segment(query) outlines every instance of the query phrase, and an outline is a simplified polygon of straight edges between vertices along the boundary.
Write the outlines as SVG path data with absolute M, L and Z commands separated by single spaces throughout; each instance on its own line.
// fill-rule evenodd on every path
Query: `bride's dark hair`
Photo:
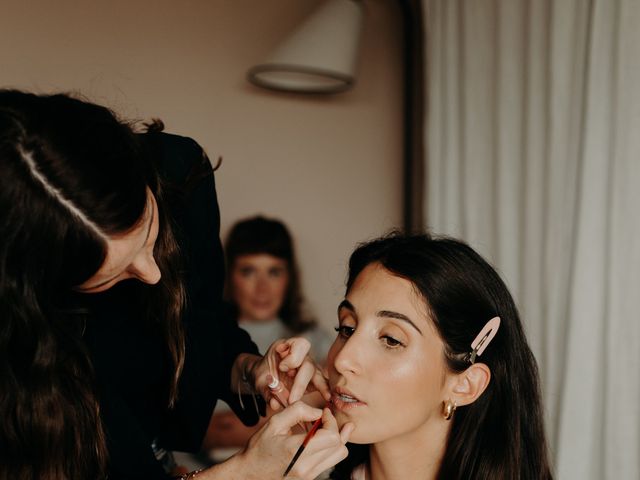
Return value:
M 160 229 L 155 249 L 155 257 L 162 274 L 160 284 L 149 290 L 148 309 L 163 333 L 173 368 L 168 384 L 168 403 L 172 404 L 177 394 L 177 383 L 184 360 L 184 340 L 180 320 L 184 294 L 179 273 L 177 249 L 162 200 L 162 186 L 146 146 L 145 135 L 137 135 L 129 124 L 120 121 L 106 108 L 65 95 L 42 96 L 10 90 L 0 90 L 0 305 L 0 409 L 3 417 L 0 423 L 0 479 L 22 480 L 45 479 L 49 480 L 103 478 L 107 459 L 105 437 L 94 387 L 93 369 L 81 336 L 87 312 L 70 309 L 67 301 L 72 289 L 92 276 L 106 258 L 107 237 L 130 231 L 141 219 L 147 203 L 147 186 L 157 199 L 160 215 Z

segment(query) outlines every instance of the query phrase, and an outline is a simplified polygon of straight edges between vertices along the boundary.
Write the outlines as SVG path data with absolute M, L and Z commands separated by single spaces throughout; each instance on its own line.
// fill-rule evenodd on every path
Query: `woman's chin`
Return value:
M 354 439 L 353 434 L 348 441 L 348 442 L 352 444 L 365 445 L 372 443 L 363 439 L 355 438 Z
M 267 323 L 273 321 L 277 319 L 277 312 L 272 309 L 257 309 L 247 313 L 246 317 L 251 319 L 252 322 Z
M 354 444 L 362 444 L 360 445 L 368 444 L 372 444 L 371 439 L 362 434 L 363 432 L 358 433 L 358 428 L 356 427 L 351 434 L 349 438 L 348 442 Z
M 277 316 L 273 315 L 270 313 L 265 314 L 261 313 L 252 312 L 248 314 L 243 314 L 239 316 L 239 322 L 255 323 L 259 323 L 266 324 L 271 322 L 277 320 Z
M 360 433 L 359 433 L 357 424 L 351 420 L 341 415 L 337 415 L 336 420 L 340 431 L 346 423 L 354 423 L 355 427 L 350 436 L 348 442 L 355 444 L 367 444 L 372 443 Z

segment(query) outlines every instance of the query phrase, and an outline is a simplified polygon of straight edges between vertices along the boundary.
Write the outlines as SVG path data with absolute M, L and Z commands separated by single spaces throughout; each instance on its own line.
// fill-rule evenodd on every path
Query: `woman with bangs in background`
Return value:
M 319 326 L 315 320 L 305 313 L 304 300 L 293 240 L 288 228 L 282 221 L 258 215 L 240 220 L 231 226 L 224 247 L 227 270 L 225 293 L 227 314 L 244 330 L 248 332 L 260 351 L 266 351 L 275 340 L 295 336 L 306 338 L 311 343 L 310 356 L 317 362 L 322 363 L 335 337 Z M 231 410 L 220 404 L 213 415 L 203 446 L 216 461 L 226 458 L 244 445 L 250 437 L 274 412 L 268 412 L 256 426 L 246 427 Z

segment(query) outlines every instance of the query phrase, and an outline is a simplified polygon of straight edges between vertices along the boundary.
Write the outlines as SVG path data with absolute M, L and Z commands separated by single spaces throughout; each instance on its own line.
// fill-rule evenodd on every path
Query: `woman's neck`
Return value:
M 238 319 L 238 323 L 250 324 L 255 325 L 268 325 L 280 320 L 276 317 L 274 317 L 270 319 L 261 319 L 259 320 L 251 317 L 247 317 L 239 316 Z
M 417 478 L 429 480 L 436 478 L 446 449 L 446 442 L 449 431 L 450 424 L 441 419 L 434 419 L 434 425 L 425 425 L 421 428 L 402 436 L 371 445 L 369 470 L 367 474 L 367 480 L 404 480 L 412 478 Z

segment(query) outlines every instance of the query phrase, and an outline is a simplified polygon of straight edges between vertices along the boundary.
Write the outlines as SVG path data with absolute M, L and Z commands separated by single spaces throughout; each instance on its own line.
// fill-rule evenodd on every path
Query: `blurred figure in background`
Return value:
M 238 322 L 239 326 L 248 332 L 260 351 L 265 351 L 275 339 L 292 336 L 303 336 L 311 342 L 310 356 L 319 363 L 324 363 L 328 351 L 334 339 L 333 335 L 319 327 L 314 319 L 309 317 L 304 310 L 304 303 L 292 238 L 286 226 L 279 220 L 256 216 L 238 222 L 230 229 L 225 246 L 227 273 L 225 296 L 229 315 Z M 216 461 L 223 459 L 240 447 L 244 446 L 249 438 L 270 416 L 269 412 L 255 427 L 246 427 L 226 405 L 220 403 L 213 416 L 203 446 L 203 450 L 212 450 L 211 454 Z
M 327 353 L 333 341 L 333 336 L 319 327 L 314 319 L 308 316 L 304 309 L 304 297 L 302 292 L 292 238 L 287 228 L 281 221 L 257 216 L 236 223 L 230 231 L 225 247 L 227 265 L 226 298 L 231 316 L 237 320 L 240 326 L 251 334 L 259 349 L 266 349 L 272 342 L 272 338 L 282 338 L 282 334 L 286 334 L 305 337 L 311 341 L 311 354 L 318 363 L 324 362 Z

